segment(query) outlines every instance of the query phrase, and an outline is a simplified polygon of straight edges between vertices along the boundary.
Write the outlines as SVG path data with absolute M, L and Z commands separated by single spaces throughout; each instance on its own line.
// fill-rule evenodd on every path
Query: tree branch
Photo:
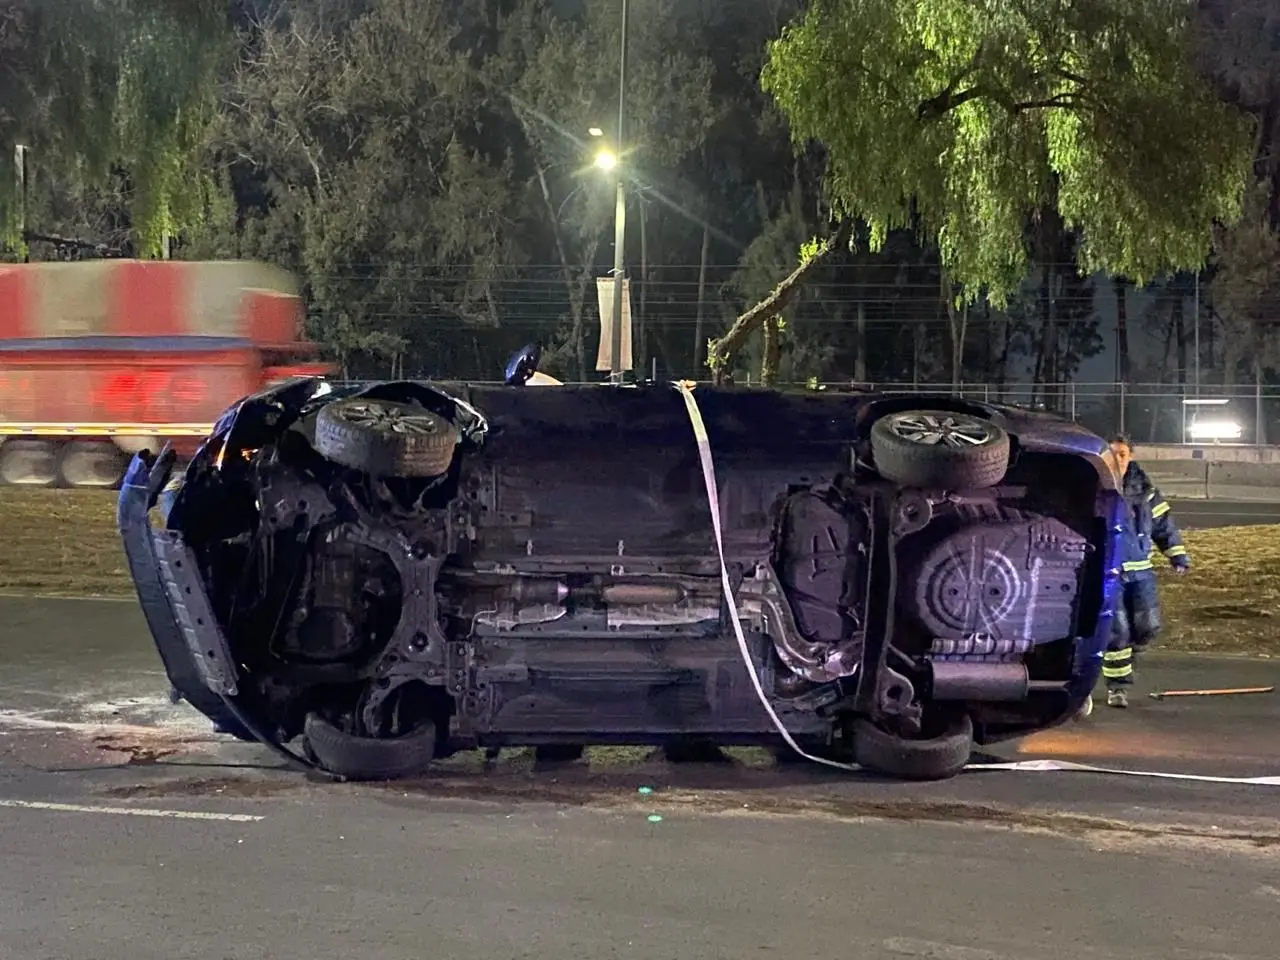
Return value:
M 938 95 L 920 104 L 917 110 L 917 120 L 939 119 L 942 115 L 968 101 L 984 95 L 982 85 L 978 84 L 968 90 L 957 93 L 960 84 L 976 70 L 985 51 L 985 42 L 979 44 L 968 64 L 950 80 L 946 88 Z
M 846 242 L 853 223 L 845 219 L 836 230 L 814 253 L 774 288 L 770 294 L 738 317 L 727 332 L 708 346 L 708 366 L 712 369 L 717 385 L 726 382 L 733 356 L 745 340 L 764 320 L 780 313 L 800 291 L 807 276 L 842 243 Z
M 1015 113 L 1038 109 L 1068 108 L 1080 106 L 1087 101 L 1082 95 L 1072 92 L 1068 92 L 1045 99 L 1015 102 L 1008 106 L 1009 111 Z
M 1012 114 L 1038 109 L 1046 109 L 1079 107 L 1089 100 L 1082 91 L 1070 91 L 1041 99 L 1021 101 L 1010 100 L 1002 91 L 997 91 L 979 84 L 958 92 L 946 91 L 921 103 L 917 110 L 917 119 L 925 122 L 938 119 L 950 111 L 969 101 L 985 98 L 995 101 Z
M 980 85 L 976 85 L 960 92 L 956 92 L 950 87 L 934 97 L 919 104 L 917 111 L 917 119 L 921 121 L 937 120 L 950 111 L 969 101 L 990 95 L 990 92 Z

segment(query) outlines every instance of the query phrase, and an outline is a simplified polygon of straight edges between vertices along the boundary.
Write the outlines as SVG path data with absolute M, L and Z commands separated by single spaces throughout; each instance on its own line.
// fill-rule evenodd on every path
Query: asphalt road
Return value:
M 470 758 L 420 782 L 390 786 L 320 784 L 283 769 L 261 749 L 211 736 L 201 719 L 167 702 L 163 675 L 133 604 L 1 600 L 0 613 L 0 958 L 68 960 L 351 956 L 363 959 L 637 957 L 934 958 L 938 960 L 1238 960 L 1271 958 L 1280 892 L 1280 788 L 1076 773 L 973 772 L 941 784 L 895 784 L 798 766 L 674 766 L 658 760 L 593 756 L 590 763 L 540 772 L 516 759 L 488 770 Z M 1128 713 L 1100 708 L 1091 720 L 1002 748 L 1001 759 L 1053 757 L 1120 768 L 1240 777 L 1280 773 L 1280 697 L 1153 701 L 1142 695 Z M 1140 694 L 1155 687 L 1266 684 L 1280 679 L 1280 665 L 1239 660 L 1153 658 L 1142 666 Z
M 736 958 L 747 957 L 981 960 L 1200 960 L 1261 960 L 1274 957 L 1277 861 L 1270 849 L 1247 853 L 1098 836 L 1084 840 L 980 827 L 680 814 L 652 823 L 642 811 L 601 812 L 546 804 L 479 803 L 313 791 L 267 801 L 203 800 L 201 812 L 250 810 L 264 819 L 248 823 L 117 816 L 108 813 L 9 808 L 0 817 L 0 849 L 7 877 L 0 891 L 0 955 L 28 960 L 227 958 L 242 960 L 358 956 L 363 960 L 545 958 Z

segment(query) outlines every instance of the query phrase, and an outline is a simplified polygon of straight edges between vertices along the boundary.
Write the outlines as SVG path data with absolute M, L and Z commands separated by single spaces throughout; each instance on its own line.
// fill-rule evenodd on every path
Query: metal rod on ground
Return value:
M 1159 691 L 1150 693 L 1149 697 L 1156 700 L 1161 700 L 1173 697 L 1248 695 L 1270 693 L 1275 691 L 1274 685 L 1266 687 L 1186 690 Z
M 628 0 L 621 0 L 621 48 L 620 55 L 618 116 L 615 147 L 617 154 L 616 179 L 615 235 L 611 343 L 611 382 L 621 383 L 624 378 L 622 359 L 622 326 L 625 260 L 624 255 L 625 233 L 625 186 L 622 165 L 623 147 L 625 135 L 625 112 L 628 41 L 627 35 L 629 10 Z

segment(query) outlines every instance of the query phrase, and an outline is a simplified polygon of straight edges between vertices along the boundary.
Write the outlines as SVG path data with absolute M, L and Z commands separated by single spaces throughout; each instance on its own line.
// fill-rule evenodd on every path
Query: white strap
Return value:
M 718 493 L 713 459 L 706 427 L 692 389 L 687 384 L 678 382 L 676 386 L 684 400 L 698 449 L 719 562 L 723 592 L 741 657 L 760 703 L 786 744 L 803 757 L 821 765 L 848 771 L 856 771 L 861 769 L 858 765 L 838 762 L 806 753 L 796 742 L 774 709 L 762 685 L 741 624 L 741 618 L 734 595 L 724 549 Z

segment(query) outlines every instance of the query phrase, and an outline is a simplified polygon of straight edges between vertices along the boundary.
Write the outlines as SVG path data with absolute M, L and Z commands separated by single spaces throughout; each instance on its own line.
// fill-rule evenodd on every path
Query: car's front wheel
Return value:
M 401 779 L 423 774 L 435 756 L 437 744 L 437 728 L 434 721 L 429 720 L 406 734 L 396 737 L 364 737 L 346 733 L 317 713 L 307 714 L 304 726 L 304 751 L 317 765 L 330 772 L 350 780 L 379 781 Z
M 931 735 L 916 740 L 889 732 L 862 718 L 855 720 L 853 726 L 853 743 L 855 760 L 861 766 L 873 772 L 899 779 L 920 781 L 948 779 L 960 773 L 969 761 L 973 746 L 973 726 L 970 717 L 963 712 L 944 717 Z
M 440 476 L 448 471 L 457 443 L 457 430 L 446 418 L 415 404 L 363 398 L 352 398 L 333 402 L 319 411 L 316 424 L 316 448 L 321 455 L 333 462 L 377 477 L 428 478 Z

